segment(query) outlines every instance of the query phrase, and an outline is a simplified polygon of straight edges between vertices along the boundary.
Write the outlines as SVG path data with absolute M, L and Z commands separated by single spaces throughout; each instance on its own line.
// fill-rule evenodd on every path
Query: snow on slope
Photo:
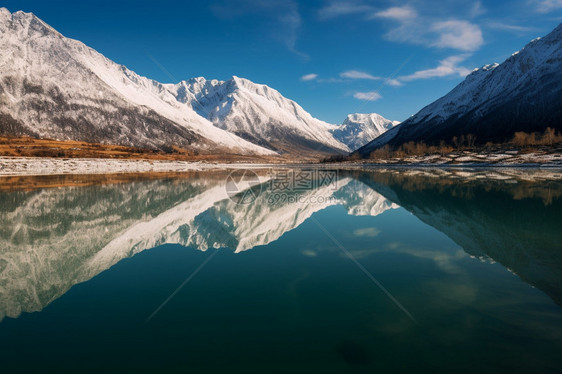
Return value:
M 501 64 L 491 64 L 475 70 L 462 82 L 446 95 L 427 106 L 401 124 L 390 134 L 384 134 L 378 139 L 360 149 L 359 153 L 366 154 L 387 143 L 395 145 L 410 141 L 426 141 L 437 143 L 441 140 L 450 141 L 453 135 L 473 134 L 480 142 L 493 141 L 501 142 L 509 139 L 515 131 L 542 131 L 548 126 L 562 130 L 562 23 L 545 37 L 536 39 L 527 44 L 521 51 L 515 53 Z
M 347 116 L 342 125 L 332 131 L 335 138 L 341 142 L 348 145 L 351 150 L 355 150 L 368 143 L 383 133 L 399 124 L 399 121 L 392 121 L 387 119 L 376 113 L 365 114 L 363 113 L 355 113 Z
M 32 14 L 19 11 L 12 14 L 5 8 L 0 8 L 0 48 L 2 52 L 0 59 L 0 108 L 10 121 L 9 125 L 26 134 L 68 139 L 80 133 L 84 137 L 91 136 L 93 141 L 99 140 L 137 146 L 188 145 L 204 149 L 223 147 L 247 153 L 271 154 L 274 153 L 216 127 L 210 122 L 193 111 L 190 106 L 180 102 L 160 83 L 138 75 L 125 67 L 115 63 L 78 41 L 66 38 Z
M 11 14 L 6 8 L 0 8 L 0 48 L 6 52 L 0 58 L 3 68 L 0 74 L 0 131 L 12 135 L 28 135 L 162 148 L 174 145 L 208 151 L 218 151 L 220 146 L 237 152 L 262 154 L 312 152 L 348 152 L 361 146 L 396 124 L 376 114 L 355 114 L 348 116 L 343 125 L 332 125 L 313 117 L 295 102 L 286 98 L 272 88 L 237 77 L 224 81 L 195 78 L 175 84 L 163 84 L 138 75 L 124 66 L 115 63 L 78 41 L 66 38 L 31 13 L 17 12 Z
M 466 112 L 479 103 L 484 102 L 500 94 L 497 90 L 500 86 L 501 80 L 496 82 L 492 85 L 486 85 L 486 79 L 492 71 L 498 67 L 499 63 L 492 63 L 475 69 L 457 86 L 448 94 L 429 105 L 425 107 L 409 119 L 407 123 L 423 120 L 429 121 L 431 120 L 440 121 L 459 112 Z M 503 89 L 507 88 L 508 82 L 504 82 Z
M 218 127 L 265 146 L 283 151 L 288 151 L 295 145 L 317 151 L 325 149 L 347 152 L 350 147 L 335 139 L 332 133 L 337 127 L 317 119 L 313 117 L 295 102 L 284 97 L 277 91 L 265 85 L 254 83 L 248 80 L 234 76 L 229 81 L 207 80 L 202 77 L 190 79 L 175 85 L 166 85 L 168 89 L 174 93 L 178 101 L 187 104 L 203 117 L 211 121 Z
M 17 12 L 11 14 L 6 8 L 0 8 L 0 47 L 4 53 L 0 57 L 0 133 L 90 141 L 145 147 L 164 148 L 176 145 L 182 147 L 210 152 L 221 151 L 221 147 L 243 153 L 265 154 L 286 153 L 300 154 L 304 152 L 321 153 L 348 152 L 357 148 L 391 127 L 393 123 L 376 114 L 351 114 L 343 125 L 334 125 L 314 118 L 295 102 L 286 98 L 270 87 L 237 77 L 224 81 L 195 78 L 175 84 L 163 84 L 139 75 L 122 65 L 117 64 L 80 42 L 65 37 L 31 13 Z

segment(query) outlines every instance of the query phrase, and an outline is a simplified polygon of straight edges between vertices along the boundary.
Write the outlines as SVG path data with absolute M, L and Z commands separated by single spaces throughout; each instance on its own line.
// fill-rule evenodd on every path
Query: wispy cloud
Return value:
M 458 65 L 470 56 L 463 53 L 463 55 L 458 55 L 452 56 L 440 61 L 438 67 L 418 71 L 412 74 L 399 77 L 398 80 L 402 82 L 413 81 L 413 80 L 433 78 L 439 77 L 456 76 L 464 77 L 469 74 L 471 70 Z
M 412 7 L 408 5 L 400 7 L 393 7 L 374 13 L 371 18 L 384 19 L 398 24 L 392 28 L 384 35 L 388 40 L 422 45 L 439 48 L 450 48 L 465 51 L 473 51 L 479 49 L 484 42 L 482 32 L 479 26 L 465 20 L 449 19 L 444 20 L 421 15 Z
M 322 8 L 318 12 L 318 17 L 323 20 L 325 20 L 342 16 L 353 14 L 360 14 L 371 13 L 375 11 L 375 9 L 373 6 L 356 1 L 331 1 L 328 5 Z
M 398 87 L 403 85 L 398 79 L 390 78 L 389 78 L 385 80 L 385 84 L 391 86 Z
M 355 70 L 350 70 L 340 73 L 340 77 L 343 78 L 354 79 L 375 80 L 379 80 L 383 78 L 375 76 L 374 76 L 368 73 Z
M 385 10 L 374 13 L 370 18 L 385 18 L 405 22 L 412 20 L 418 17 L 418 14 L 416 10 L 410 6 L 406 5 L 401 7 L 392 7 Z
M 307 74 L 302 76 L 300 79 L 302 81 L 309 81 L 316 80 L 318 78 L 318 74 L 310 73 L 312 74 Z
M 446 21 L 434 23 L 430 30 L 437 34 L 437 40 L 432 45 L 442 48 L 452 48 L 467 51 L 473 51 L 478 49 L 484 42 L 480 27 L 466 21 L 458 20 L 449 20 Z
M 296 45 L 299 30 L 301 29 L 302 19 L 298 10 L 297 4 L 293 2 L 286 2 L 287 6 L 286 14 L 282 14 L 279 18 L 279 21 L 287 28 L 287 32 L 279 34 L 278 35 L 283 43 L 285 44 L 290 51 L 308 60 L 309 56 L 303 52 L 297 50 Z
M 359 100 L 366 101 L 375 101 L 380 99 L 383 97 L 376 91 L 371 91 L 367 92 L 354 92 L 353 97 Z
M 493 21 L 494 22 L 488 22 L 483 25 L 491 29 L 500 30 L 518 33 L 521 33 L 528 32 L 536 30 L 532 27 L 517 25 Z
M 540 13 L 548 13 L 558 9 L 562 8 L 562 0 L 538 0 L 540 1 L 535 1 L 536 7 L 536 11 Z
M 474 51 L 480 48 L 484 42 L 482 32 L 479 26 L 466 20 L 447 18 L 443 18 L 442 14 L 431 16 L 432 11 L 427 9 L 422 14 L 412 5 L 408 4 L 389 7 L 385 9 L 377 9 L 373 6 L 359 1 L 332 1 L 318 12 L 320 19 L 329 19 L 346 15 L 359 14 L 366 20 L 384 20 L 394 24 L 384 35 L 389 41 L 403 42 L 439 48 L 450 48 L 465 51 Z M 464 7 L 464 14 L 471 18 L 475 18 L 485 12 L 482 2 L 478 0 Z M 541 0 L 545 2 L 557 2 L 562 0 Z

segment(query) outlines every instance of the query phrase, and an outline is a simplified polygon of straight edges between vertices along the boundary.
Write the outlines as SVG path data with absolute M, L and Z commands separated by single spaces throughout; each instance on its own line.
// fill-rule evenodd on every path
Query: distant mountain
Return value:
M 210 80 L 200 77 L 181 82 L 175 85 L 166 85 L 167 89 L 174 94 L 179 102 L 185 103 L 201 116 L 209 120 L 217 127 L 228 131 L 256 144 L 280 152 L 300 152 L 304 150 L 316 152 L 343 152 L 351 150 L 345 143 L 335 139 L 332 134 L 338 127 L 314 118 L 295 102 L 284 97 L 277 91 L 265 85 L 254 83 L 246 79 L 235 77 L 226 81 Z
M 487 65 L 474 71 L 462 82 L 449 93 L 426 107 L 404 122 L 363 147 L 358 152 L 363 155 L 367 155 L 375 149 L 386 144 L 394 146 L 410 141 L 432 143 L 438 143 L 442 140 L 450 143 L 453 136 L 473 134 L 476 138 L 476 143 L 495 142 L 506 142 L 518 131 L 533 132 L 537 131 L 541 132 L 548 127 L 562 130 L 562 23 L 545 37 L 533 40 L 520 51 L 515 53 L 502 64 Z
M 31 13 L 18 12 L 12 13 L 0 7 L 0 114 L 0 135 L 20 136 L 25 135 L 40 138 L 50 138 L 163 149 L 175 146 L 199 152 L 214 153 L 224 152 L 250 154 L 308 154 L 344 153 L 351 151 L 349 146 L 336 139 L 332 133 L 339 127 L 314 118 L 295 102 L 288 99 L 272 88 L 236 77 L 226 81 L 208 80 L 197 78 L 174 84 L 165 84 L 140 76 L 122 65 L 117 64 L 80 42 L 65 37 Z
M 359 113 L 355 113 L 347 116 L 342 125 L 332 131 L 335 138 L 346 145 L 353 150 L 360 148 L 388 130 L 399 124 L 399 121 L 392 121 L 387 119 L 376 113 L 367 114 Z

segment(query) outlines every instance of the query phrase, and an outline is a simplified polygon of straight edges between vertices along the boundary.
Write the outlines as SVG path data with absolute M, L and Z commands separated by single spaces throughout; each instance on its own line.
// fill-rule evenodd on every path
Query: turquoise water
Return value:
M 461 176 L 443 172 L 369 171 L 340 172 L 326 183 L 298 190 L 275 191 L 261 174 L 262 185 L 249 201 L 232 200 L 225 190 L 226 174 L 199 174 L 187 179 L 137 180 L 127 183 L 0 192 L 0 360 L 2 373 L 75 373 L 79 372 L 140 373 L 217 373 L 466 372 L 553 373 L 562 371 L 562 185 L 556 173 L 532 178 L 520 173 L 468 173 Z

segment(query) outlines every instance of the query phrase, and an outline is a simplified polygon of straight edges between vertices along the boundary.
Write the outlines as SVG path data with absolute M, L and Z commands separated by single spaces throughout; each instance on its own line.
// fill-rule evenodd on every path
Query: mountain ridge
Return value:
M 276 90 L 266 85 L 255 83 L 247 79 L 234 76 L 230 79 L 225 81 L 215 80 L 208 80 L 202 77 L 193 78 L 174 85 L 168 85 L 169 90 L 175 94 L 179 101 L 188 104 L 198 114 L 212 122 L 215 126 L 274 150 L 285 151 L 291 148 L 286 143 L 298 144 L 305 148 L 309 148 L 315 151 L 325 148 L 329 151 L 342 152 L 350 151 L 349 147 L 335 139 L 331 133 L 337 126 L 329 124 L 313 117 L 294 101 L 284 97 Z
M 441 141 L 451 143 L 453 137 L 471 134 L 475 137 L 477 143 L 483 144 L 487 142 L 507 142 L 516 131 L 535 132 L 542 132 L 548 127 L 562 131 L 562 23 L 545 37 L 532 40 L 525 47 L 508 58 L 502 64 L 490 64 L 474 70 L 466 79 L 444 96 L 423 108 L 417 113 L 403 122 L 394 131 L 385 133 L 357 151 L 361 155 L 366 156 L 374 150 L 387 144 L 395 147 L 410 141 L 437 144 Z
M 31 13 L 17 12 L 11 14 L 4 8 L 0 20 L 1 46 L 3 50 L 12 52 L 4 54 L 1 62 L 4 68 L 0 76 L 0 111 L 16 130 L 16 135 L 29 135 L 37 137 L 50 137 L 55 139 L 76 140 L 153 148 L 160 148 L 168 143 L 204 151 L 212 147 L 219 149 L 241 149 L 249 153 L 266 154 L 272 153 L 214 127 L 196 115 L 182 108 L 169 97 L 155 98 L 159 94 L 165 95 L 159 82 L 140 76 L 123 66 L 115 63 L 79 41 L 65 37 Z M 1 130 L 6 133 L 6 125 L 0 122 Z
M 5 8 L 0 8 L 0 47 L 5 52 L 0 58 L 0 65 L 5 66 L 0 73 L 0 134 L 11 136 L 28 136 L 61 140 L 73 140 L 162 150 L 175 146 L 197 153 L 232 153 L 261 155 L 344 154 L 356 149 L 357 141 L 350 135 L 357 132 L 367 134 L 366 126 L 359 124 L 360 129 L 331 124 L 315 118 L 294 101 L 287 98 L 273 88 L 234 76 L 227 81 L 209 80 L 202 77 L 194 78 L 175 83 L 162 83 L 139 75 L 122 64 L 116 63 L 78 40 L 67 38 L 32 13 L 20 11 L 12 13 Z

